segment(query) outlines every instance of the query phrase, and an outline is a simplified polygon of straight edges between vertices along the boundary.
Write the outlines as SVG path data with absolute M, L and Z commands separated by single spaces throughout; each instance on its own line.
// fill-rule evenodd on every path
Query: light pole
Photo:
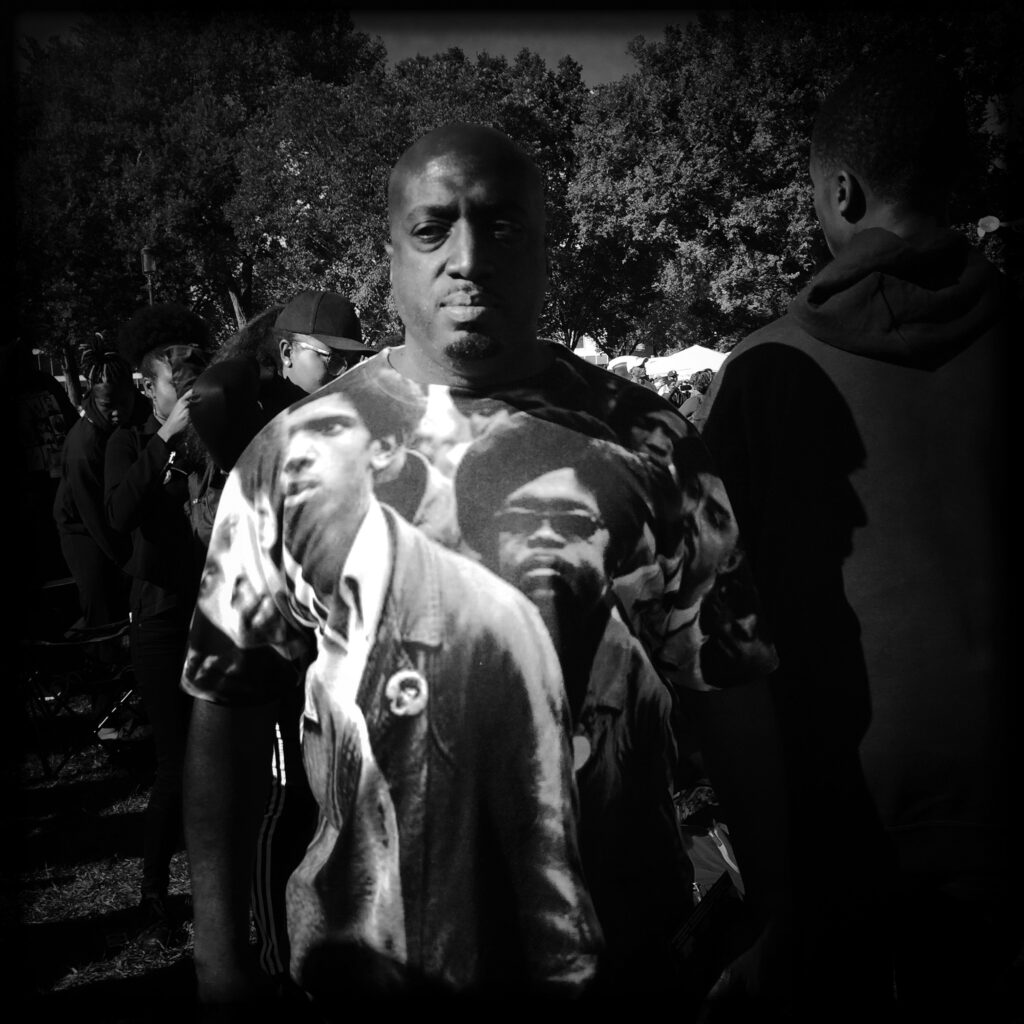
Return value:
M 141 265 L 142 271 L 147 279 L 149 300 L 149 304 L 153 305 L 153 291 L 152 276 L 155 272 L 157 268 L 157 262 L 155 257 L 152 252 L 151 248 L 147 245 L 142 248 L 141 253 Z

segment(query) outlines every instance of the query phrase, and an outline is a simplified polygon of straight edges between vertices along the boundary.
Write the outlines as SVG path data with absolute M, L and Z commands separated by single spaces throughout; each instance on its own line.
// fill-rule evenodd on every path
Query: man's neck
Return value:
M 493 385 L 506 384 L 532 377 L 547 368 L 553 360 L 553 352 L 547 343 L 537 340 L 516 350 L 512 355 L 488 360 L 434 360 L 418 345 L 407 337 L 404 345 L 392 349 L 389 354 L 389 361 L 392 367 L 408 378 L 420 384 L 435 384 L 472 389 L 484 388 Z
M 881 228 L 903 239 L 907 239 L 921 235 L 931 235 L 947 227 L 945 218 L 938 215 L 900 207 L 886 203 L 874 207 L 858 224 L 858 231 L 873 228 Z

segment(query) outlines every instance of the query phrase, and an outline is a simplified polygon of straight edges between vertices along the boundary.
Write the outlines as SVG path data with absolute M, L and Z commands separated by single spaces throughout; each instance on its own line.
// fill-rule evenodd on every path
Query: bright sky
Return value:
M 515 11 L 421 10 L 351 10 L 356 29 L 381 38 L 392 62 L 420 54 L 429 56 L 458 45 L 471 59 L 483 51 L 512 58 L 524 47 L 538 53 L 553 70 L 564 55 L 571 55 L 582 67 L 583 80 L 590 86 L 607 83 L 635 70 L 635 64 L 627 53 L 627 44 L 639 34 L 649 41 L 662 41 L 665 25 L 686 23 L 694 14 L 685 10 L 592 10 Z M 31 36 L 43 43 L 65 32 L 81 16 L 61 11 L 20 12 L 15 25 L 15 34 Z
M 539 54 L 552 69 L 564 55 L 571 55 L 582 67 L 583 80 L 590 86 L 607 83 L 637 69 L 627 50 L 627 44 L 640 34 L 648 41 L 661 41 L 666 24 L 684 24 L 694 13 L 683 10 L 638 10 L 633 11 L 585 10 L 520 11 L 408 10 L 352 10 L 351 15 L 357 29 L 381 38 L 393 63 L 418 54 L 429 56 L 458 45 L 470 58 L 483 51 L 512 58 L 525 47 Z

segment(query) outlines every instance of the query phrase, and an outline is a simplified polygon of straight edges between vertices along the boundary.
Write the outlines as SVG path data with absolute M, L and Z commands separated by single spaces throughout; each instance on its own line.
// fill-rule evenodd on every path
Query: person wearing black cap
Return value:
M 375 350 L 363 343 L 360 322 L 354 306 L 347 298 L 332 292 L 302 291 L 281 310 L 274 324 L 274 332 L 279 344 L 283 376 L 307 393 L 311 393 Z
M 557 422 L 518 411 L 470 444 L 454 476 L 462 533 L 490 567 L 524 593 L 538 608 L 558 651 L 571 712 L 575 769 L 580 798 L 580 845 L 584 868 L 607 944 L 606 982 L 612 992 L 665 992 L 680 985 L 680 973 L 670 942 L 692 909 L 692 872 L 672 803 L 677 754 L 672 722 L 673 700 L 643 648 L 624 623 L 611 597 L 611 581 L 638 541 L 653 508 L 647 504 L 655 469 L 618 448 L 611 431 L 585 414 L 562 414 Z

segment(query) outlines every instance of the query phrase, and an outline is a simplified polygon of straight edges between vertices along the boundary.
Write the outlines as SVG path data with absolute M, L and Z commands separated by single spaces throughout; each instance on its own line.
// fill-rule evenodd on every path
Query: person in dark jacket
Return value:
M 816 213 L 833 258 L 795 299 L 786 315 L 742 341 L 723 364 L 700 412 L 700 427 L 730 493 L 781 660 L 772 682 L 789 764 L 795 828 L 809 852 L 798 875 L 805 1003 L 816 1019 L 875 1019 L 895 990 L 901 1020 L 926 1006 L 946 1017 L 955 1004 L 976 1017 L 1000 1008 L 998 984 L 1020 946 L 1020 911 L 1006 824 L 1016 800 L 1006 786 L 1009 734 L 1008 625 L 999 588 L 1009 546 L 1007 481 L 1013 478 L 1004 419 L 1010 315 L 1004 279 L 963 236 L 948 229 L 948 201 L 967 142 L 965 112 L 957 83 L 934 63 L 892 59 L 860 68 L 825 102 L 814 125 L 810 165 Z
M 128 618 L 128 580 L 121 568 L 131 554 L 130 540 L 110 526 L 106 515 L 103 476 L 106 444 L 116 426 L 144 422 L 150 407 L 134 386 L 130 366 L 117 352 L 103 344 L 87 349 L 82 358 L 89 386 L 81 418 L 69 431 L 62 453 L 61 477 L 53 509 L 63 554 L 78 589 L 82 625 L 91 629 Z
M 351 301 L 336 293 L 303 291 L 286 305 L 274 305 L 256 316 L 222 346 L 195 383 L 192 396 L 191 423 L 220 470 L 230 471 L 250 440 L 276 415 L 318 388 L 373 349 L 362 343 L 360 322 Z M 279 985 L 284 985 L 290 955 L 285 915 L 285 884 L 302 858 L 316 827 L 316 804 L 305 777 L 298 726 L 302 709 L 301 693 L 290 691 L 280 699 L 270 762 L 271 790 L 258 836 L 250 904 L 259 944 L 259 962 L 262 970 Z
M 107 443 L 104 471 L 107 515 L 112 528 L 131 538 L 132 550 L 124 569 L 132 578 L 130 598 L 132 666 L 155 739 L 157 766 L 146 814 L 141 893 L 143 927 L 138 940 L 145 945 L 166 945 L 173 931 L 166 904 L 170 860 L 182 841 L 182 768 L 191 701 L 179 689 L 189 623 L 196 599 L 205 550 L 192 528 L 189 509 L 193 497 L 189 477 L 205 469 L 201 443 L 188 426 L 192 383 L 208 362 L 209 332 L 204 322 L 192 312 L 171 303 L 144 307 L 125 325 L 118 343 L 124 358 L 142 374 L 144 392 L 153 404 L 150 416 L 139 425 L 117 427 Z

